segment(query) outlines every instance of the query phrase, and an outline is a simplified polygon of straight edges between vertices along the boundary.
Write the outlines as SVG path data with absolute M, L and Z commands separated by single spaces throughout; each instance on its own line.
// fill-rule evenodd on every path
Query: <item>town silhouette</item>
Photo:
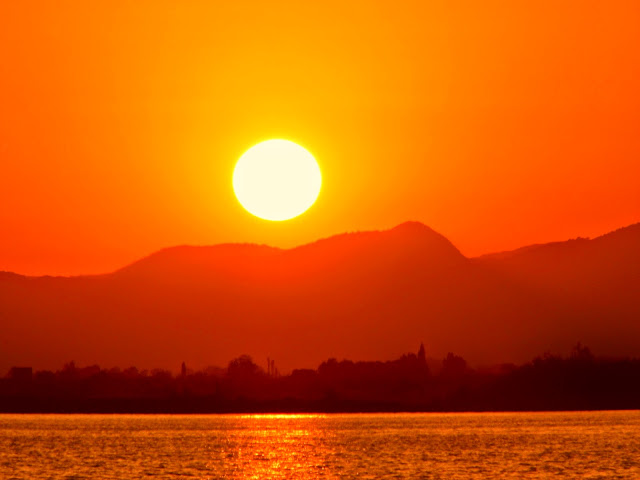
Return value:
M 329 359 L 314 369 L 294 369 L 289 375 L 281 375 L 273 359 L 267 359 L 265 370 L 248 355 L 242 355 L 230 361 L 226 368 L 213 367 L 193 372 L 183 361 L 177 375 L 162 369 L 140 370 L 135 367 L 103 369 L 96 365 L 81 367 L 70 361 L 57 371 L 33 371 L 28 367 L 14 367 L 0 382 L 0 412 L 45 413 L 236 413 L 259 412 L 379 412 L 424 411 L 515 411 L 623 409 L 637 408 L 640 403 L 640 358 L 596 358 L 588 348 L 577 343 L 568 356 L 546 354 L 522 365 L 502 364 L 484 368 L 471 368 L 461 356 L 450 353 L 439 362 L 427 357 L 423 344 L 417 353 L 408 353 L 393 361 L 359 361 Z

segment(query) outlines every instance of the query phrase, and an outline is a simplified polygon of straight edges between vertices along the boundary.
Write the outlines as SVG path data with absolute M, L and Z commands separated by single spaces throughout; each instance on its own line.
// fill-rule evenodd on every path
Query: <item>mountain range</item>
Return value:
M 68 277 L 28 277 L 0 271 L 0 373 L 14 364 L 56 369 L 68 361 L 105 366 L 176 369 L 183 360 L 190 366 L 222 365 L 243 353 L 251 354 L 259 365 L 270 356 L 283 371 L 303 367 L 314 367 L 329 357 L 371 360 L 394 358 L 424 342 L 429 356 L 440 357 L 451 351 L 466 358 L 473 366 L 522 361 L 546 351 L 567 352 L 578 340 L 602 356 L 640 355 L 640 222 L 593 239 L 577 239 L 528 247 L 469 259 L 441 234 L 418 222 L 407 222 L 389 230 L 341 234 L 288 250 L 249 244 L 174 247 L 159 251 L 117 271 L 103 275 Z

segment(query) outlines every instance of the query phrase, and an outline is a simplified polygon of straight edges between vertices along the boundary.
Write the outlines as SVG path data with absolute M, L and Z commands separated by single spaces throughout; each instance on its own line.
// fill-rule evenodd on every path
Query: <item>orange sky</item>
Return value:
M 162 247 L 180 244 L 209 244 L 244 241 L 291 246 L 345 231 L 386 228 L 410 219 L 421 221 L 450 238 L 467 256 L 577 236 L 593 236 L 640 220 L 640 17 L 640 2 L 384 2 L 302 1 L 240 2 L 165 2 L 149 1 L 0 2 L 0 269 L 29 274 L 70 274 L 107 272 Z M 232 193 L 231 176 L 235 160 L 251 145 L 274 136 L 298 142 L 316 155 L 324 174 L 323 189 L 315 207 L 297 219 L 282 223 L 264 222 L 243 211 Z

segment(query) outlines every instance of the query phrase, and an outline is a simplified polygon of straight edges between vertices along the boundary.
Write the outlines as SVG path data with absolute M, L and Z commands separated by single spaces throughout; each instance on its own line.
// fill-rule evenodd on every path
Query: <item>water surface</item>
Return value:
M 418 414 L 274 415 L 213 415 L 191 416 L 152 415 L 0 415 L 0 478 L 5 479 L 232 479 L 401 478 L 424 479 L 545 479 L 555 478 L 608 479 L 640 479 L 640 411 L 627 412 Z

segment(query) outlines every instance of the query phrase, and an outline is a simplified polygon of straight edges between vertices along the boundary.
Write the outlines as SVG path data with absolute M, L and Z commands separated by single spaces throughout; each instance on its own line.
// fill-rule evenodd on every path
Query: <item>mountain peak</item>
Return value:
M 424 230 L 433 231 L 432 229 L 422 223 L 418 221 L 406 221 L 392 228 L 391 230 L 398 231 L 422 231 Z
M 415 221 L 408 221 L 398 225 L 384 233 L 393 237 L 407 247 L 414 246 L 420 249 L 426 249 L 432 252 L 440 252 L 436 254 L 450 255 L 454 257 L 464 257 L 457 248 L 444 236 L 421 222 Z
M 384 230 L 359 231 L 340 234 L 318 240 L 314 242 L 296 247 L 290 251 L 315 251 L 320 248 L 325 249 L 325 253 L 330 252 L 336 253 L 339 249 L 345 252 L 352 252 L 357 255 L 365 251 L 380 250 L 394 250 L 406 253 L 418 250 L 428 255 L 438 253 L 437 255 L 448 254 L 458 257 L 463 256 L 452 243 L 445 237 L 422 223 L 415 221 L 407 221 L 390 229 Z

